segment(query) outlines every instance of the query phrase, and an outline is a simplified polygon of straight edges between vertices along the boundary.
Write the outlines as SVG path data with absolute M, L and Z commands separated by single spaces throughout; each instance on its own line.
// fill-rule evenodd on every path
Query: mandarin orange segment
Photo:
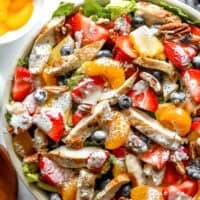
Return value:
M 163 200 L 163 198 L 162 194 L 158 189 L 144 185 L 141 185 L 136 187 L 131 190 L 131 200 Z
M 193 131 L 190 133 L 189 134 L 187 137 L 188 141 L 196 141 L 200 136 L 198 132 L 194 131 Z
M 130 126 L 124 115 L 120 112 L 118 111 L 114 111 L 113 114 L 112 120 L 110 124 L 109 125 L 109 133 L 106 139 L 105 143 L 105 147 L 108 149 L 113 150 L 118 148 L 125 144 L 125 143 L 127 140 L 130 130 Z
M 77 185 L 76 181 L 70 181 L 65 183 L 64 183 L 61 188 L 61 192 L 62 200 L 75 200 L 76 198 Z
M 12 1 L 9 6 L 9 10 L 13 12 L 17 11 L 23 8 L 24 6 L 29 0 L 12 0 Z
M 179 108 L 174 105 L 170 103 L 166 103 L 168 104 L 160 104 L 158 109 L 155 114 L 158 121 L 160 121 L 161 124 L 167 128 L 177 132 L 180 136 L 185 136 L 190 131 L 191 125 L 192 119 L 191 121 L 191 116 L 186 111 L 181 108 Z
M 114 162 L 112 170 L 113 177 L 116 177 L 121 174 L 126 173 L 126 169 L 125 162 L 122 160 L 118 159 Z
M 53 76 L 48 74 L 44 71 L 43 70 L 42 77 L 42 78 L 45 84 L 46 85 L 50 86 L 51 85 L 56 85 L 56 78 Z
M 110 84 L 113 89 L 120 87 L 125 81 L 125 73 L 123 69 L 120 64 L 118 62 L 108 58 L 102 58 L 94 61 L 85 62 L 83 65 L 83 67 L 84 71 L 87 76 L 102 76 L 106 78 Z
M 32 14 L 33 10 L 33 2 L 29 1 L 28 1 L 20 11 L 16 12 L 14 12 L 10 11 L 9 13 L 9 17 L 6 21 L 7 26 L 11 29 L 16 29 L 22 26 L 28 21 Z
M 0 25 L 0 36 L 6 33 L 7 31 L 8 33 L 8 27 L 3 23 L 1 24 Z

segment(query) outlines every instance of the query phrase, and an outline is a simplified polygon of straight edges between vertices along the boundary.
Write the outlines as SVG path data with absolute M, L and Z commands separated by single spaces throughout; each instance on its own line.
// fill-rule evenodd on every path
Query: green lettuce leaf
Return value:
M 73 11 L 74 9 L 74 4 L 72 3 L 65 3 L 61 2 L 59 6 L 55 12 L 53 13 L 53 17 L 66 16 L 70 15 Z
M 191 17 L 189 14 L 179 7 L 173 5 L 162 0 L 150 0 L 148 1 L 156 4 L 166 9 L 167 10 L 168 10 L 179 16 L 182 20 L 190 24 L 193 24 L 200 25 L 200 20 L 197 20 Z
M 115 1 L 110 1 L 112 2 L 105 7 L 109 10 L 110 10 L 111 15 L 111 19 L 115 19 L 123 14 L 127 14 L 133 12 L 135 12 L 136 8 L 136 4 L 135 0 L 113 0 Z
M 28 66 L 28 62 L 29 58 L 30 57 L 26 56 L 23 58 L 19 58 L 17 64 L 17 65 L 21 66 L 26 67 Z

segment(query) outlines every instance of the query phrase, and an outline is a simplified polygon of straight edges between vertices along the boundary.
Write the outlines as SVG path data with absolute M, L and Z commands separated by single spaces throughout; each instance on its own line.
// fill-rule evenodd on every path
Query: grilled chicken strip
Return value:
M 93 147 L 85 147 L 79 150 L 76 150 L 68 148 L 66 146 L 62 146 L 58 148 L 47 153 L 43 153 L 44 156 L 48 157 L 54 161 L 59 165 L 65 168 L 81 168 L 86 167 L 86 160 L 91 153 L 98 151 L 104 151 L 104 150 L 99 148 Z
M 133 154 L 130 154 L 126 155 L 125 161 L 127 169 L 128 172 L 131 177 L 134 178 L 135 182 L 136 186 L 137 185 L 145 184 L 145 181 L 142 168 L 140 160 L 134 155 Z
M 93 125 L 98 122 L 99 124 L 101 121 L 101 119 L 103 115 L 109 112 L 110 112 L 110 107 L 108 103 L 109 102 L 103 101 L 105 102 L 101 102 L 95 106 L 93 114 L 89 116 L 82 119 L 70 132 L 64 139 L 63 137 L 63 141 L 68 147 L 78 149 L 82 148 L 86 139 L 92 134 L 92 128 L 89 128 Z
M 94 196 L 94 189 L 96 176 L 93 174 L 84 169 L 83 168 L 80 172 L 77 183 L 77 189 L 76 200 L 92 200 Z
M 103 93 L 102 94 L 99 100 L 99 101 L 103 101 L 106 100 L 112 105 L 116 104 L 119 97 L 120 96 L 127 93 L 132 87 L 135 82 L 137 78 L 137 75 L 139 70 L 137 68 L 137 71 L 124 82 L 124 84 L 117 89 L 113 90 Z
M 154 141 L 162 146 L 167 148 L 173 150 L 177 149 L 183 143 L 184 143 L 183 139 L 175 132 L 168 129 L 164 127 L 157 121 L 145 113 L 135 108 L 129 108 L 131 109 L 124 110 L 124 115 L 127 116 L 132 126 L 133 126 L 142 133 Z
M 81 66 L 81 65 L 83 62 L 92 60 L 96 56 L 99 51 L 103 46 L 105 42 L 105 40 L 100 40 L 85 46 L 79 49 L 76 49 L 72 55 L 67 56 L 63 56 L 58 60 L 54 62 L 52 67 L 44 69 L 47 74 L 56 75 L 57 75 L 69 72 L 74 70 Z
M 52 47 L 56 45 L 55 34 L 54 29 L 55 31 L 55 27 L 64 19 L 62 18 L 58 18 L 60 19 L 53 19 L 44 27 L 39 35 L 36 39 L 29 58 L 29 69 L 31 73 L 35 74 L 39 74 L 41 73 L 49 58 L 52 48 Z
M 134 63 L 145 68 L 149 69 L 153 69 L 161 71 L 167 74 L 171 80 L 173 80 L 175 76 L 175 70 L 172 64 L 171 63 L 167 63 L 167 62 L 155 59 L 144 57 L 139 57 L 134 60 Z
M 95 198 L 95 200 L 110 200 L 114 197 L 116 193 L 120 188 L 123 185 L 129 182 L 130 180 L 128 176 L 129 175 L 124 174 L 120 174 L 122 175 L 119 175 L 110 181 L 101 192 L 99 192 Z
M 145 21 L 146 24 L 150 26 L 154 24 L 163 24 L 171 22 L 179 22 L 181 21 L 179 17 L 168 11 L 159 6 L 156 5 L 148 2 L 139 2 L 136 4 L 137 10 L 135 14 L 137 17 L 138 15 L 144 17 Z

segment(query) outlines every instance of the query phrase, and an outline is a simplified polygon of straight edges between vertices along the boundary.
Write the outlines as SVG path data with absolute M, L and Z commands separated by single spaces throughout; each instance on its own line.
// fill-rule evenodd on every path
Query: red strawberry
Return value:
M 96 152 L 92 152 L 87 159 L 87 168 L 91 171 L 95 173 L 99 173 L 103 167 L 105 163 L 109 157 L 109 152 L 107 151 L 94 151 Z
M 62 114 L 58 110 L 52 109 L 48 109 L 50 110 L 43 110 L 39 113 L 35 114 L 33 117 L 33 122 L 43 131 L 55 142 L 59 142 L 61 139 L 63 135 L 64 129 L 64 123 Z
M 186 88 L 190 94 L 192 98 L 196 103 L 200 103 L 200 70 L 196 69 L 188 69 L 184 71 L 181 75 L 184 85 L 185 83 Z
M 200 134 L 200 118 L 195 119 L 192 123 L 191 128 L 192 131 L 195 131 Z
M 139 107 L 139 108 L 153 112 L 155 112 L 157 110 L 158 106 L 158 100 L 157 96 L 153 90 L 149 87 L 148 87 L 142 91 L 137 92 L 139 91 L 133 89 L 129 91 L 128 96 L 130 96 L 132 99 L 134 108 L 135 107 Z
M 79 104 L 83 102 L 83 100 L 90 96 L 91 96 L 91 94 L 97 93 L 97 92 L 102 90 L 105 82 L 102 77 L 98 76 L 94 76 L 96 77 L 83 78 L 76 87 L 73 88 L 71 92 L 73 100 L 77 103 Z M 94 101 L 93 103 L 95 103 Z
M 191 33 L 195 35 L 200 36 L 200 28 L 194 25 L 192 25 L 190 26 L 191 30 Z
M 125 147 L 121 147 L 117 149 L 115 149 L 112 151 L 115 156 L 119 158 L 124 158 L 126 156 L 127 152 Z
M 116 53 L 115 60 L 117 56 L 118 59 L 120 59 L 119 55 L 121 54 L 122 58 L 118 61 L 123 61 L 132 62 L 132 59 L 136 57 L 137 56 L 135 52 L 132 44 L 129 38 L 129 36 L 120 36 L 116 38 L 115 45 L 116 48 L 120 50 L 116 50 Z
M 40 172 L 42 176 L 42 179 L 49 184 L 53 185 L 57 185 L 66 181 L 68 177 L 67 177 L 65 169 L 59 166 L 53 161 L 46 157 L 41 156 L 39 160 L 39 164 Z
M 67 23 L 71 25 L 73 33 L 80 31 L 82 32 L 82 41 L 83 45 L 85 45 L 93 42 L 98 41 L 102 39 L 107 40 L 109 36 L 109 31 L 104 28 L 100 26 L 95 24 L 90 18 L 86 17 L 80 13 L 77 13 L 71 17 L 67 20 Z
M 12 91 L 12 96 L 13 100 L 18 101 L 22 101 L 26 96 L 32 92 L 33 88 L 33 81 L 32 76 L 28 69 L 27 69 L 23 67 L 18 66 L 17 68 L 16 66 L 14 80 Z
M 156 145 L 155 145 L 151 147 L 148 151 L 141 154 L 140 155 L 140 159 L 145 162 L 152 165 L 158 169 L 162 169 L 165 165 L 169 158 L 170 153 L 169 150 L 166 149 L 160 146 Z
M 178 44 L 174 42 L 168 41 L 164 41 L 164 47 L 165 53 L 167 57 L 172 63 L 174 65 L 179 69 L 183 69 L 188 66 L 188 65 L 191 61 L 197 54 L 197 50 L 194 48 L 188 45 Z
M 73 125 L 75 125 L 86 116 L 89 114 L 90 114 L 92 107 L 92 105 L 88 104 L 80 104 L 77 108 L 77 110 L 73 113 L 72 117 L 72 121 Z

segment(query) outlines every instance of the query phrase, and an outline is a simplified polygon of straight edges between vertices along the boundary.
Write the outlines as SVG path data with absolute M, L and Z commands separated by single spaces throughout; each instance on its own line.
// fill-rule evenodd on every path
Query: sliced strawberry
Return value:
M 74 101 L 75 102 L 79 104 L 83 102 L 87 97 L 91 97 L 92 93 L 93 95 L 96 94 L 98 96 L 102 90 L 105 82 L 102 77 L 98 76 L 93 77 L 83 78 L 76 87 L 73 88 L 71 92 L 72 96 L 72 97 Z M 95 99 L 93 99 L 93 103 L 95 103 Z
M 188 69 L 184 71 L 181 75 L 184 85 L 185 83 L 186 88 L 190 94 L 192 98 L 196 103 L 200 103 L 200 70 L 196 69 Z
M 114 59 L 115 60 L 120 62 L 124 62 L 131 63 L 133 59 L 122 51 L 121 49 L 117 48 L 116 50 L 115 48 Z
M 44 109 L 46 110 L 41 110 L 40 113 L 35 114 L 33 117 L 33 123 L 34 123 L 44 132 L 55 142 L 59 142 L 61 139 L 63 135 L 64 129 L 64 123 L 63 116 L 60 111 L 59 111 L 55 109 Z
M 117 149 L 115 149 L 112 151 L 114 155 L 118 158 L 124 158 L 126 156 L 127 152 L 125 147 L 121 147 Z
M 153 146 L 147 151 L 141 154 L 140 155 L 140 159 L 145 162 L 152 165 L 158 169 L 162 169 L 166 164 L 167 160 L 168 161 L 170 153 L 169 150 L 166 149 L 160 146 L 156 145 Z
M 67 18 L 67 23 L 71 25 L 73 33 L 80 31 L 82 32 L 82 41 L 83 45 L 85 45 L 93 42 L 98 41 L 102 39 L 107 40 L 109 36 L 109 31 L 104 28 L 100 26 L 95 24 L 90 18 L 84 16 L 80 13 L 77 13 L 71 17 L 68 20 Z
M 176 67 L 179 69 L 183 69 L 188 66 L 188 65 L 191 61 L 197 54 L 197 49 L 194 48 L 188 45 L 184 45 L 178 44 L 174 42 L 168 41 L 164 41 L 164 50 L 167 57 L 172 63 Z
M 177 172 L 173 163 L 169 162 L 166 163 L 166 168 L 164 177 L 163 182 L 164 185 L 169 185 L 177 183 L 177 181 L 181 178 L 179 174 Z
M 142 91 L 138 92 L 138 91 L 133 89 L 129 91 L 128 96 L 130 96 L 132 99 L 134 108 L 135 107 L 139 107 L 139 108 L 153 112 L 155 112 L 157 110 L 158 106 L 158 100 L 157 96 L 153 90 L 149 87 L 148 87 Z
M 23 67 L 18 66 L 17 68 L 16 66 L 14 80 L 12 91 L 12 96 L 13 100 L 18 101 L 22 101 L 26 96 L 32 92 L 33 88 L 33 79 L 31 74 L 28 69 L 27 69 Z
M 191 197 L 194 197 L 195 195 L 198 191 L 198 185 L 197 181 L 187 178 L 186 179 L 182 181 L 184 182 L 178 184 L 172 185 L 169 186 L 164 188 L 163 191 L 163 196 L 164 196 L 166 200 L 175 199 L 177 198 L 179 193 L 183 193 Z
M 135 53 L 134 48 L 130 40 L 129 36 L 127 36 L 121 35 L 123 36 L 118 36 L 120 37 L 116 38 L 115 44 L 115 47 L 121 50 L 125 55 L 124 54 L 124 58 L 125 56 L 126 55 L 128 63 L 129 62 L 133 60 L 130 58 L 136 58 L 137 54 Z
M 195 35 L 200 36 L 200 28 L 194 25 L 192 25 L 190 26 L 191 30 L 191 33 Z
M 39 160 L 39 166 L 41 175 L 43 180 L 49 184 L 53 185 L 57 185 L 66 181 L 68 177 L 67 177 L 65 169 L 59 166 L 53 161 L 46 157 L 41 156 Z
M 78 104 L 77 110 L 73 113 L 72 118 L 72 122 L 74 126 L 81 120 L 89 114 L 91 113 L 92 105 L 88 104 L 80 104 L 79 106 Z
M 109 157 L 109 152 L 107 151 L 96 151 L 92 153 L 91 153 L 87 159 L 86 164 L 87 162 L 87 168 L 91 171 L 95 173 L 99 173 L 108 159 Z
M 199 133 L 200 136 L 200 118 L 195 119 L 192 123 L 191 128 L 191 130 L 196 132 Z

